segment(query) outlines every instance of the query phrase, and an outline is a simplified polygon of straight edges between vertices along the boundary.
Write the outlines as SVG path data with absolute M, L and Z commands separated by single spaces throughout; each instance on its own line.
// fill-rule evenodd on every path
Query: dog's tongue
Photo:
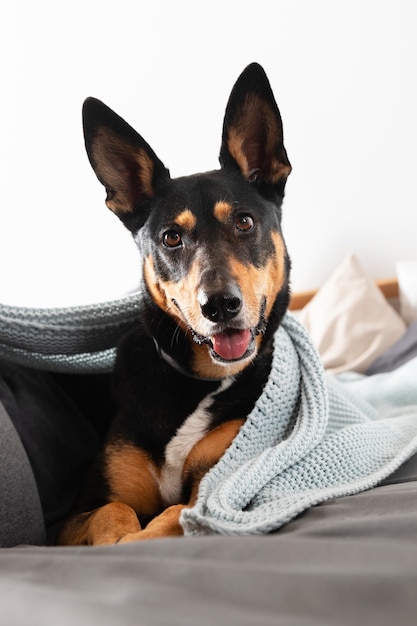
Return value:
M 212 337 L 213 350 L 221 357 L 226 360 L 235 360 L 241 358 L 247 350 L 249 346 L 251 338 L 251 333 L 249 329 L 242 330 L 228 330 L 217 334 Z

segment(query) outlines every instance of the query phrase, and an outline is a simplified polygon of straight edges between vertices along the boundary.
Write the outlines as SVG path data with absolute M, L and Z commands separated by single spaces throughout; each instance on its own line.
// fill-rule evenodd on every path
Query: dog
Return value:
M 281 209 L 285 186 L 291 167 L 283 142 L 282 120 L 268 79 L 261 66 L 253 62 L 242 73 L 233 87 L 225 112 L 218 170 L 172 179 L 166 168 L 143 138 L 119 116 L 97 99 L 88 98 L 83 105 L 83 125 L 87 153 L 95 174 L 106 190 L 106 204 L 131 232 L 138 247 L 142 266 L 142 312 L 135 328 L 119 343 L 114 370 L 114 394 L 118 409 L 104 445 L 73 514 L 64 524 L 57 543 L 99 545 L 181 535 L 180 511 L 195 504 L 201 479 L 222 457 L 260 396 L 271 366 L 274 335 L 288 307 L 290 262 L 281 229 Z

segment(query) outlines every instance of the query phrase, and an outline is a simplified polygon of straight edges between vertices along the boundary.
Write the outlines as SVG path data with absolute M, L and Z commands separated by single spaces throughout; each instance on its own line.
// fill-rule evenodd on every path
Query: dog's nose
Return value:
M 236 289 L 226 293 L 216 293 L 206 296 L 206 301 L 200 304 L 202 313 L 206 318 L 213 322 L 225 322 L 230 320 L 237 316 L 242 307 L 242 301 L 240 292 Z

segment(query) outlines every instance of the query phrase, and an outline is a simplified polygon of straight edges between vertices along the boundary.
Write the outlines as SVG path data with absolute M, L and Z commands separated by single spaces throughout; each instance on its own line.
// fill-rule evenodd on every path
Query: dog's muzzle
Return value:
M 192 335 L 195 342 L 200 344 L 206 343 L 209 347 L 210 353 L 213 359 L 218 362 L 227 363 L 249 358 L 253 356 L 256 351 L 256 346 L 255 337 L 265 332 L 266 324 L 265 313 L 266 300 L 263 301 L 258 324 L 255 328 L 239 328 L 235 320 L 242 307 L 241 299 L 237 305 L 236 296 L 217 296 L 216 302 L 210 302 L 211 312 L 217 307 L 217 311 L 214 316 L 218 326 L 218 331 L 207 337 L 202 336 L 192 330 Z M 205 310 L 209 311 L 208 305 Z M 233 321 L 235 321 L 236 327 L 234 326 Z M 222 323 L 218 323 L 220 319 Z

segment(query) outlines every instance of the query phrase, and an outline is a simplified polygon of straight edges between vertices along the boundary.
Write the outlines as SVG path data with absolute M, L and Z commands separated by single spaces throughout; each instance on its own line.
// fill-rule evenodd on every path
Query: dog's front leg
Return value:
M 225 422 L 206 434 L 191 450 L 184 465 L 183 474 L 183 483 L 189 494 L 188 504 L 179 504 L 170 506 L 152 520 L 144 529 L 137 532 L 130 532 L 120 539 L 118 543 L 124 543 L 161 537 L 171 537 L 183 535 L 183 529 L 179 521 L 182 509 L 195 505 L 198 494 L 199 484 L 206 473 L 218 462 L 237 434 L 244 421 L 243 419 L 236 419 Z
M 141 529 L 136 513 L 129 505 L 118 502 L 111 502 L 93 511 L 76 515 L 66 523 L 58 538 L 58 543 L 62 545 L 104 545 L 116 543 L 128 533 L 138 533 Z
M 116 543 L 125 535 L 139 533 L 142 529 L 137 515 L 147 518 L 157 515 L 161 511 L 162 506 L 156 478 L 157 469 L 144 451 L 130 443 L 117 440 L 108 443 L 100 460 L 95 467 L 79 506 L 83 512 L 73 515 L 64 525 L 58 537 L 57 543 L 67 545 L 102 545 Z M 97 502 L 92 485 L 99 484 L 104 493 L 102 506 L 95 508 L 93 502 Z
M 159 515 L 149 522 L 145 529 L 138 532 L 132 532 L 128 533 L 121 538 L 117 543 L 125 543 L 162 537 L 171 537 L 183 535 L 183 529 L 179 520 L 181 512 L 185 507 L 185 505 L 172 505 L 166 509 Z

